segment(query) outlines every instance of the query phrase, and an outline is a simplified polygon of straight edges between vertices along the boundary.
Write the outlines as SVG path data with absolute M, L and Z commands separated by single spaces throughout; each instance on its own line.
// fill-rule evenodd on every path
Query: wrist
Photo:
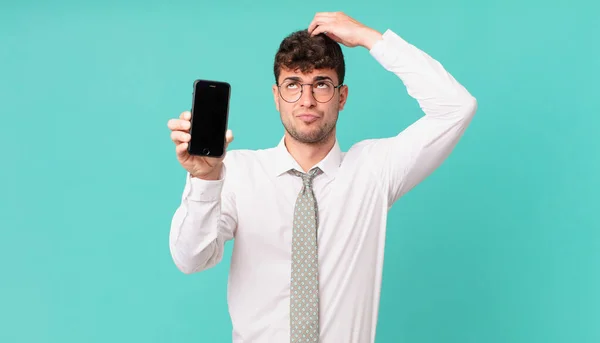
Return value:
M 219 166 L 214 168 L 213 170 L 206 174 L 200 174 L 191 172 L 190 174 L 191 178 L 195 178 L 207 181 L 217 181 L 221 179 L 222 173 L 222 165 Z
M 383 39 L 383 35 L 379 32 L 378 31 L 368 27 L 365 27 L 365 30 L 362 36 L 363 37 L 361 40 L 360 45 L 368 49 L 369 50 L 371 50 L 375 43 L 380 40 Z

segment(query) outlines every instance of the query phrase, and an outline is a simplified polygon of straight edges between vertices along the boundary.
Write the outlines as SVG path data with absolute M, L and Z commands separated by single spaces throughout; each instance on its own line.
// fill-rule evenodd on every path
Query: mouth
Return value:
M 319 119 L 320 118 L 318 115 L 309 113 L 302 113 L 296 116 L 296 117 L 306 123 L 311 123 Z

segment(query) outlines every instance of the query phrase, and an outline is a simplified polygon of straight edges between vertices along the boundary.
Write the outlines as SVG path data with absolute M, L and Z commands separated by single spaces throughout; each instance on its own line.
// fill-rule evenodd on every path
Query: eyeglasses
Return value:
M 312 83 L 304 84 L 294 80 L 286 80 L 280 85 L 278 85 L 280 95 L 283 100 L 290 103 L 294 103 L 300 99 L 302 95 L 304 86 L 307 85 L 311 86 L 313 98 L 320 103 L 325 103 L 330 101 L 333 97 L 336 89 L 340 88 L 343 84 L 335 86 L 332 81 L 323 80 L 316 81 Z

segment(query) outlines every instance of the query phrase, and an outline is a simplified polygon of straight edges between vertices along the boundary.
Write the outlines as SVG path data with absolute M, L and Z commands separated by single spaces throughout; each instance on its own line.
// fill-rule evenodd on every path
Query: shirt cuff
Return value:
M 225 178 L 226 168 L 224 164 L 223 164 L 219 180 L 205 180 L 197 178 L 192 178 L 189 172 L 187 174 L 187 181 L 188 186 L 187 199 L 194 201 L 207 202 L 220 200 L 222 190 Z
M 389 29 L 384 32 L 381 39 L 376 42 L 369 51 L 370 53 L 385 69 L 390 70 L 392 66 L 397 65 L 400 58 L 402 58 L 403 51 L 410 46 L 410 44 L 390 29 Z

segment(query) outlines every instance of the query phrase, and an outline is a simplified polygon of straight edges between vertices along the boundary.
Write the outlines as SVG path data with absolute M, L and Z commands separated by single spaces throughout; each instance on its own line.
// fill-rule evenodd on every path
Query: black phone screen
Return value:
M 192 109 L 191 128 L 190 132 L 191 138 L 188 150 L 189 154 L 216 157 L 220 157 L 225 153 L 224 149 L 225 143 L 225 135 L 227 127 L 230 92 L 230 84 L 223 82 L 200 80 L 196 80 L 194 87 Z

